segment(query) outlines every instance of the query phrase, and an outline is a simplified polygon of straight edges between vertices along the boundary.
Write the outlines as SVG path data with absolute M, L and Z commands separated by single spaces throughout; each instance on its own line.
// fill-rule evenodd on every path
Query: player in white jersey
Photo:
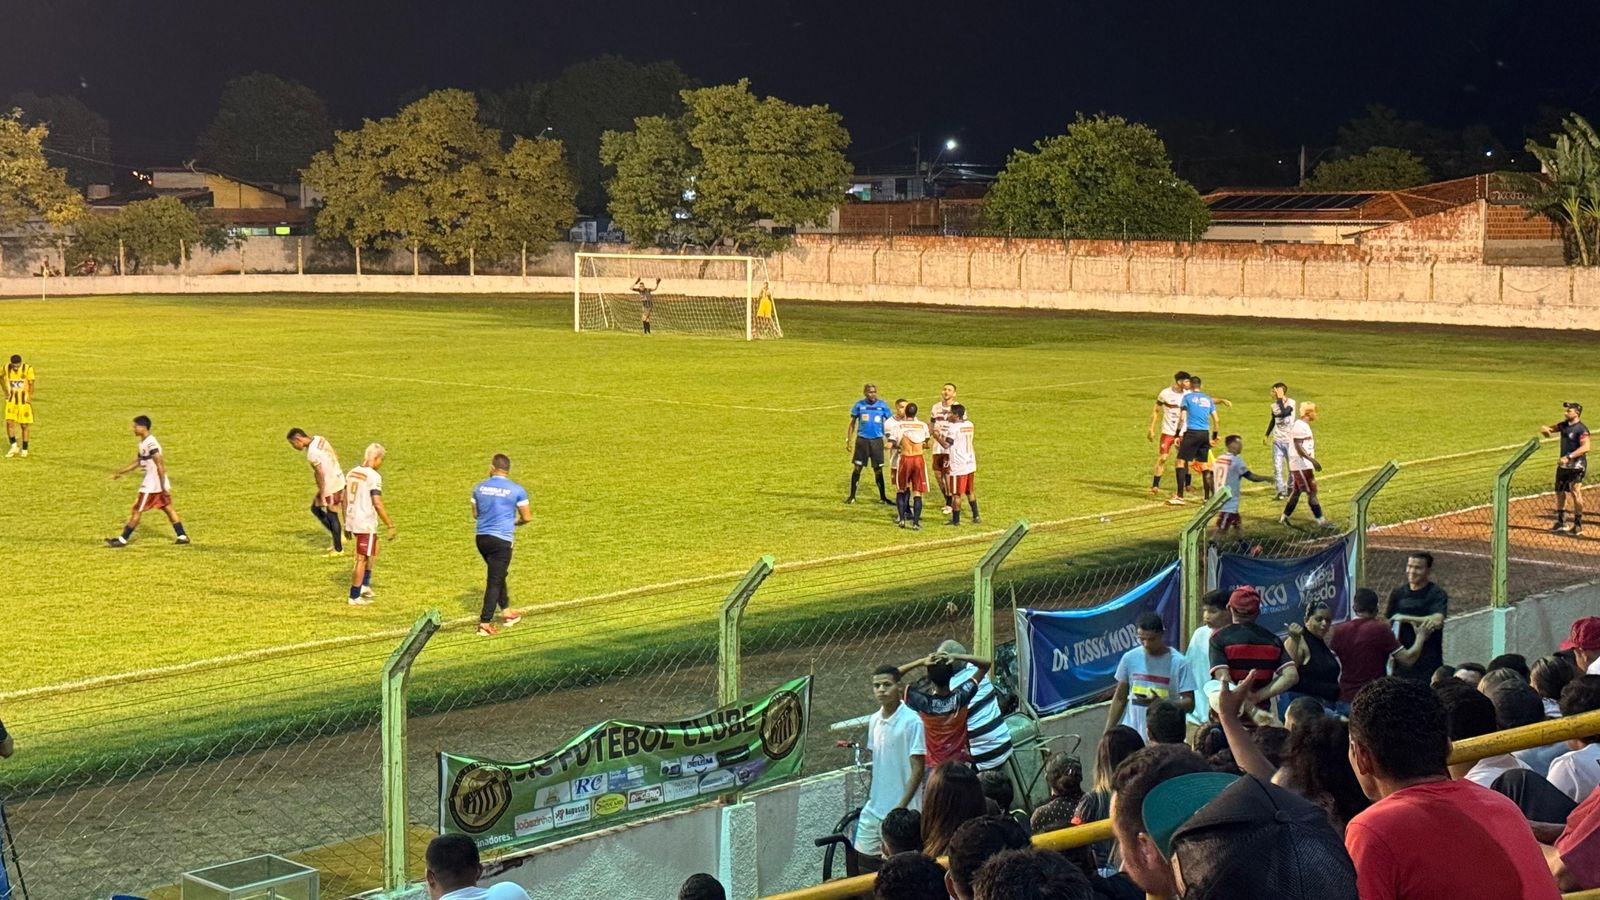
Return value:
M 1243 481 L 1268 482 L 1270 478 L 1252 472 L 1242 457 L 1242 438 L 1234 433 L 1226 437 L 1224 443 L 1226 452 L 1218 456 L 1213 464 L 1212 472 L 1216 485 L 1227 488 L 1229 495 L 1220 508 L 1213 531 L 1213 541 L 1220 543 L 1230 532 L 1236 540 L 1242 533 L 1242 520 L 1239 513 L 1240 493 Z
M 932 461 L 934 473 L 943 497 L 943 513 L 950 514 L 952 500 L 948 489 L 949 457 L 947 449 L 940 438 L 951 418 L 951 411 L 956 401 L 956 386 L 952 383 L 945 383 L 942 387 L 941 398 L 933 404 L 930 410 L 929 422 L 933 439 L 933 450 Z
M 1165 464 L 1172 449 L 1178 440 L 1183 396 L 1190 390 L 1190 373 L 1179 370 L 1174 376 L 1173 384 L 1159 392 L 1152 410 L 1147 430 L 1147 440 L 1155 441 L 1158 421 L 1161 427 L 1157 461 L 1154 467 L 1150 491 L 1151 495 L 1159 495 L 1161 491 L 1160 483 L 1164 473 Z
M 355 542 L 356 556 L 348 601 L 349 605 L 364 605 L 372 602 L 373 594 L 371 587 L 372 561 L 378 551 L 378 524 L 380 520 L 386 526 L 388 539 L 395 539 L 397 530 L 384 505 L 382 498 L 382 479 L 379 471 L 385 458 L 385 447 L 374 442 L 366 447 L 363 465 L 353 468 L 346 476 L 345 500 L 346 524 Z
M 900 428 L 905 420 L 905 411 L 908 401 L 902 397 L 893 402 L 893 416 L 884 424 L 885 441 L 888 451 L 890 473 L 898 473 L 900 452 L 899 446 Z M 903 520 L 900 510 L 903 506 L 901 492 L 897 488 L 895 523 L 900 524 Z
M 1301 496 L 1305 495 L 1316 522 L 1321 527 L 1332 527 L 1333 523 L 1324 517 L 1318 497 L 1315 474 L 1323 468 L 1315 453 L 1315 445 L 1311 424 L 1319 417 L 1316 403 L 1308 402 L 1299 406 L 1299 419 L 1295 421 L 1289 434 L 1291 440 L 1292 454 L 1289 460 L 1291 487 L 1289 497 L 1279 521 L 1287 526 Z
M 1296 401 L 1288 396 L 1285 383 L 1279 382 L 1272 386 L 1271 415 L 1266 435 L 1271 442 L 1277 500 L 1285 499 L 1289 493 L 1288 478 L 1288 464 L 1292 448 L 1289 434 L 1296 419 Z
M 134 460 L 110 476 L 114 481 L 137 468 L 142 470 L 142 479 L 138 495 L 121 535 L 105 539 L 106 546 L 114 548 L 126 547 L 145 510 L 161 509 L 173 527 L 177 544 L 186 545 L 191 542 L 181 519 L 172 503 L 162 447 L 151 432 L 151 421 L 148 416 L 140 415 L 133 419 L 133 432 L 139 439 L 137 455 Z
M 964 500 L 969 504 L 974 525 L 981 523 L 975 492 L 975 479 L 976 461 L 973 423 L 966 419 L 964 404 L 953 404 L 941 441 L 949 454 L 946 492 L 950 499 L 951 518 L 946 524 L 956 526 L 960 524 L 961 509 L 960 504 Z
M 309 436 L 301 428 L 292 428 L 286 436 L 293 449 L 305 452 L 316 481 L 317 489 L 311 504 L 311 513 L 332 536 L 332 545 L 325 555 L 336 558 L 343 554 L 342 534 L 343 530 L 338 511 L 343 505 L 345 477 L 336 452 L 329 442 L 322 436 Z

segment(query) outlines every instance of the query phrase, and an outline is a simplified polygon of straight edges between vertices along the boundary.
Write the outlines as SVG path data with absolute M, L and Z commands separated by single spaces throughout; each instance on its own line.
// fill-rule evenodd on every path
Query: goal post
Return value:
M 639 333 L 673 333 L 718 335 L 752 340 L 782 338 L 782 330 L 766 273 L 765 259 L 753 256 L 604 253 L 581 252 L 574 255 L 573 296 L 574 331 L 618 330 Z

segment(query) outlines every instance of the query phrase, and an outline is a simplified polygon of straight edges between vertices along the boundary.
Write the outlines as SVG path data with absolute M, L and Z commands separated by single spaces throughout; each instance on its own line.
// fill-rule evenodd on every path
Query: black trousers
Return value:
M 487 565 L 487 580 L 479 622 L 490 622 L 497 608 L 503 609 L 509 607 L 509 596 L 506 583 L 513 547 L 511 542 L 491 535 L 479 534 L 476 538 L 477 549 Z

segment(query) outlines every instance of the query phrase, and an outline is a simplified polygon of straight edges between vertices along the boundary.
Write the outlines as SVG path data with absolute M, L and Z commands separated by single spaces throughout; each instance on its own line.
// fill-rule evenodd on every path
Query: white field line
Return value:
M 1521 564 L 1549 566 L 1587 572 L 1595 572 L 1595 566 L 1589 565 L 1580 565 L 1550 560 L 1541 560 L 1522 557 L 1508 556 L 1508 561 Z M 1482 552 L 1441 549 L 1430 548 L 1428 552 L 1437 555 L 1447 555 L 1466 558 L 1488 560 L 1492 558 L 1491 554 Z M 1406 550 L 1412 549 L 1410 545 L 1403 547 L 1384 547 L 1372 548 L 1369 543 L 1369 549 Z
M 220 656 L 9 691 L 0 693 L 0 702 L 38 697 L 207 669 L 241 661 L 269 659 L 327 647 L 403 637 L 410 632 L 408 627 L 267 647 Z M 796 572 L 831 564 L 896 556 L 930 549 L 988 542 L 1002 534 L 1004 529 L 992 529 L 910 545 L 894 545 L 776 564 L 773 572 Z M 704 575 L 639 586 L 519 608 L 525 614 L 561 609 L 669 590 L 732 582 L 746 573 L 741 570 Z M 1166 502 L 1153 502 L 1116 510 L 1032 522 L 1031 528 L 1049 528 L 1166 508 Z M 1401 465 L 1426 464 L 1470 455 L 1516 449 L 1523 444 L 1515 444 L 1404 461 Z M 1330 474 L 1323 481 L 1375 471 L 1383 466 L 1372 466 Z M 446 626 L 474 625 L 478 618 L 470 615 L 445 621 Z M 1397 523 L 1370 530 L 1393 528 L 1408 523 Z M 1460 511 L 1455 511 L 1412 521 L 1422 521 Z

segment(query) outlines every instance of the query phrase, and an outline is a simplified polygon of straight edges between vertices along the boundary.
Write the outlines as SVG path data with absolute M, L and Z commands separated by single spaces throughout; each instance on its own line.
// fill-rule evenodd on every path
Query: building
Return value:
M 140 174 L 144 187 L 131 191 L 89 199 L 89 206 L 98 209 L 118 209 L 133 202 L 169 195 L 198 210 L 203 222 L 224 226 L 234 233 L 249 236 L 289 236 L 309 233 L 312 210 L 300 204 L 300 195 L 279 190 L 277 186 L 244 180 L 209 170 L 181 167 L 159 167 Z

